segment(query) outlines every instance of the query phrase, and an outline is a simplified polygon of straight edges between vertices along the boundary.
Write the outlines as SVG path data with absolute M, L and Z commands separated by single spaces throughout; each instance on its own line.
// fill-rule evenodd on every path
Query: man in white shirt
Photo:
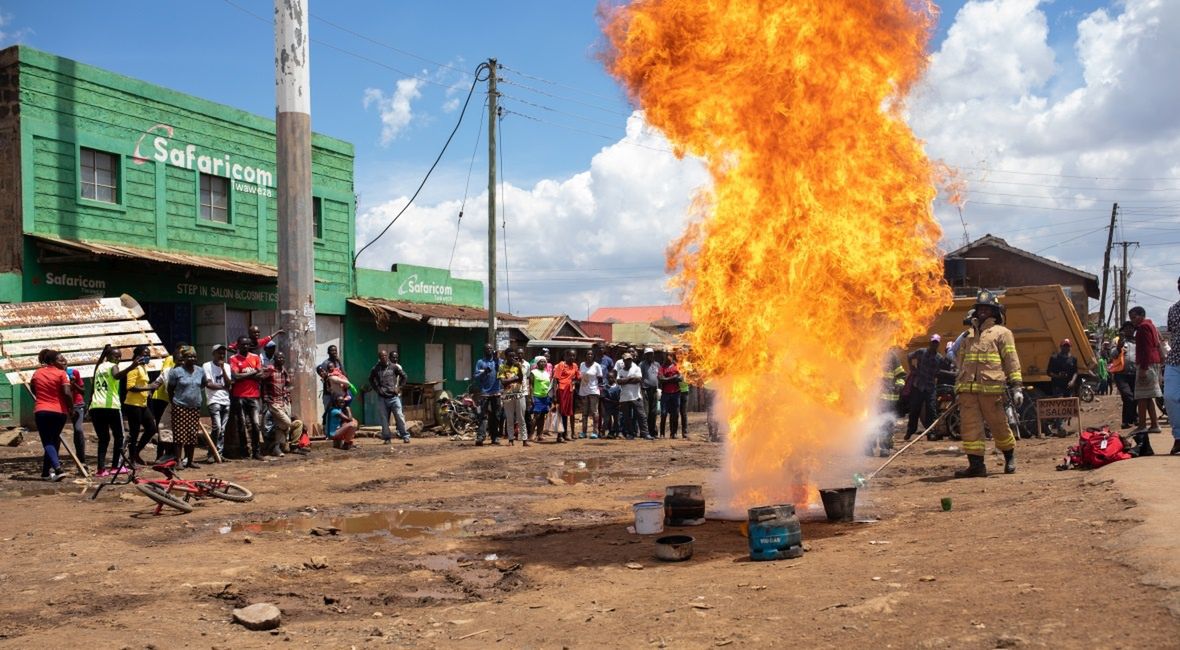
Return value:
M 202 366 L 206 380 L 206 399 L 211 421 L 211 437 L 219 453 L 224 460 L 224 440 L 230 412 L 230 399 L 229 388 L 232 382 L 232 372 L 226 361 L 227 346 L 218 343 L 212 350 L 212 360 L 207 362 Z M 215 461 L 211 450 L 203 462 L 209 463 Z
M 646 440 L 654 440 L 647 430 L 647 423 L 642 411 L 643 405 L 641 386 L 643 380 L 641 368 L 634 362 L 632 352 L 626 352 L 619 364 L 617 374 L 617 382 L 620 387 L 620 409 L 623 422 L 623 428 L 624 438 L 633 439 L 637 436 L 635 429 L 639 428 L 639 435 Z
M 587 350 L 585 354 L 585 361 L 579 365 L 580 378 L 578 394 L 581 400 L 582 418 L 582 425 L 581 438 L 587 438 L 587 419 L 593 423 L 592 433 L 588 436 L 593 439 L 598 439 L 600 431 L 599 410 L 599 400 L 602 382 L 601 367 L 594 359 L 594 354 L 592 350 Z

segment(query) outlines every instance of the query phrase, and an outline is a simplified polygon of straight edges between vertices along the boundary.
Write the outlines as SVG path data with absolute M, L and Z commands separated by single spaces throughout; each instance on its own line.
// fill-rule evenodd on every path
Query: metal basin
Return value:
M 686 560 L 692 557 L 693 553 L 693 546 L 694 538 L 686 535 L 673 535 L 658 538 L 655 543 L 655 556 L 661 560 L 673 562 Z

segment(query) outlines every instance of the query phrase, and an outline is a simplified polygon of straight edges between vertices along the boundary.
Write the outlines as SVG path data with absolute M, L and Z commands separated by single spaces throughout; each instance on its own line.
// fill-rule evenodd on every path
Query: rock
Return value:
M 407 433 L 413 438 L 420 438 L 425 437 L 425 428 L 421 420 L 408 420 L 406 424 Z
M 936 580 L 936 577 L 932 575 L 925 575 L 921 577 L 920 576 L 919 581 L 924 582 L 932 582 Z
M 316 570 L 323 569 L 328 567 L 328 562 L 325 556 L 312 556 L 309 560 L 304 562 L 303 566 L 308 569 L 312 569 Z
M 636 562 L 630 562 L 624 565 L 626 568 L 634 570 L 641 570 L 645 567 L 641 564 Z
M 269 603 L 256 603 L 246 607 L 233 609 L 232 614 L 234 622 L 254 631 L 263 631 L 278 628 L 281 622 L 281 612 L 277 606 Z
M 23 434 L 21 430 L 11 429 L 13 430 L 0 431 L 0 445 L 15 447 L 19 446 L 23 441 Z
M 1016 648 L 1027 644 L 1027 641 L 1023 638 L 1018 636 L 1005 634 L 1000 636 L 996 639 L 996 648 Z

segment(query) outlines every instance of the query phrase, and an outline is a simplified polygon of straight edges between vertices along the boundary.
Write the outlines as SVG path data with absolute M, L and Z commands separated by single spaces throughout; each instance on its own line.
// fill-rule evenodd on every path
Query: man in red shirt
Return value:
M 680 383 L 682 377 L 673 352 L 667 352 L 664 365 L 659 369 L 661 396 L 661 407 L 659 437 L 665 437 L 665 424 L 670 414 L 671 417 L 670 439 L 676 439 L 680 417 L 681 402 Z M 682 436 L 687 439 L 687 430 Z
M 1160 433 L 1156 408 L 1155 399 L 1162 397 L 1162 391 L 1160 385 L 1160 367 L 1163 362 L 1162 341 L 1158 330 L 1150 319 L 1146 318 L 1146 313 L 1143 307 L 1137 306 L 1128 310 L 1129 318 L 1135 329 L 1135 352 L 1137 371 L 1134 392 L 1138 410 L 1137 428 L 1132 433 L 1133 437 L 1147 437 L 1143 434 Z M 1150 417 L 1150 427 L 1146 427 L 1148 416 Z
M 229 360 L 233 382 L 230 395 L 231 405 L 231 416 L 238 425 L 238 430 L 244 438 L 248 430 L 251 456 L 255 460 L 263 460 L 261 444 L 261 391 L 259 380 L 261 373 L 261 358 L 250 351 L 251 341 L 249 337 L 243 336 L 238 339 L 235 353 Z

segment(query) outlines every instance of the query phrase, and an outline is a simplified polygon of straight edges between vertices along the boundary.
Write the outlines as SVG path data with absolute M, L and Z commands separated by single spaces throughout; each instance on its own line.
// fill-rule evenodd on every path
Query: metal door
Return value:
M 211 358 L 211 351 L 214 344 L 227 344 L 226 329 L 226 309 L 224 304 L 203 304 L 196 306 L 195 324 L 196 328 L 195 341 L 199 360 L 203 361 Z
M 444 346 L 441 344 L 425 344 L 425 379 L 427 383 L 444 380 L 443 361 L 443 354 Z

